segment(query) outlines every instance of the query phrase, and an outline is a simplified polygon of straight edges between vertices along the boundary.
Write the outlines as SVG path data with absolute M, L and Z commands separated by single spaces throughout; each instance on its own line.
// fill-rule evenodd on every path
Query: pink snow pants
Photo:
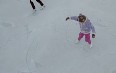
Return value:
M 90 33 L 86 34 L 80 32 L 79 35 L 78 40 L 80 41 L 83 37 L 85 34 L 85 41 L 89 43 L 87 44 L 91 44 L 90 35 Z

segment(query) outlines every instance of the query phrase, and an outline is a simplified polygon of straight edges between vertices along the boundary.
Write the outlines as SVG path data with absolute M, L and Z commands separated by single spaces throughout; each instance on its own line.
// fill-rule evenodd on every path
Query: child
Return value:
M 95 38 L 95 29 L 91 22 L 90 21 L 85 15 L 81 14 L 78 15 L 80 16 L 76 16 L 68 17 L 67 16 L 66 21 L 69 19 L 74 20 L 79 22 L 80 27 L 80 31 L 78 39 L 78 43 L 83 37 L 84 35 L 85 37 L 85 41 L 89 43 L 88 44 L 90 45 L 90 48 L 92 48 L 92 43 L 90 37 L 90 33 L 92 29 L 92 38 Z
M 35 0 L 42 6 L 41 10 L 42 9 L 45 7 L 42 1 L 40 0 Z M 30 3 L 34 11 L 36 11 L 34 3 L 33 4 L 32 0 L 30 0 Z

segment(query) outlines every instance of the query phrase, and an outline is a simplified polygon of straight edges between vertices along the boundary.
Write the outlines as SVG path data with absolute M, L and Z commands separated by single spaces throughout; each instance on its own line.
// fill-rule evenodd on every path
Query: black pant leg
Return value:
M 30 0 L 30 3 L 33 9 L 35 9 L 35 7 L 34 3 Z
M 41 7 L 42 6 L 44 5 L 41 0 L 36 0 L 39 4 L 40 2 Z

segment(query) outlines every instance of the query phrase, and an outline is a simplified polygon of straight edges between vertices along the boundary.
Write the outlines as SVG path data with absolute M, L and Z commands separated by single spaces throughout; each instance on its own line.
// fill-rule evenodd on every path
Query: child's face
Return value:
M 82 23 L 86 22 L 85 21 L 85 18 L 82 16 L 79 17 L 79 22 Z
M 85 19 L 82 19 L 82 23 L 86 22 L 85 21 Z

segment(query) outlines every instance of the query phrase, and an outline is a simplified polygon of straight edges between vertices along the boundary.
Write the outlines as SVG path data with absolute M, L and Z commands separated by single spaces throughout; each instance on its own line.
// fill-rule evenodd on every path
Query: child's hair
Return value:
M 79 22 L 85 22 L 86 18 L 86 16 L 82 14 L 79 14 L 78 19 Z

